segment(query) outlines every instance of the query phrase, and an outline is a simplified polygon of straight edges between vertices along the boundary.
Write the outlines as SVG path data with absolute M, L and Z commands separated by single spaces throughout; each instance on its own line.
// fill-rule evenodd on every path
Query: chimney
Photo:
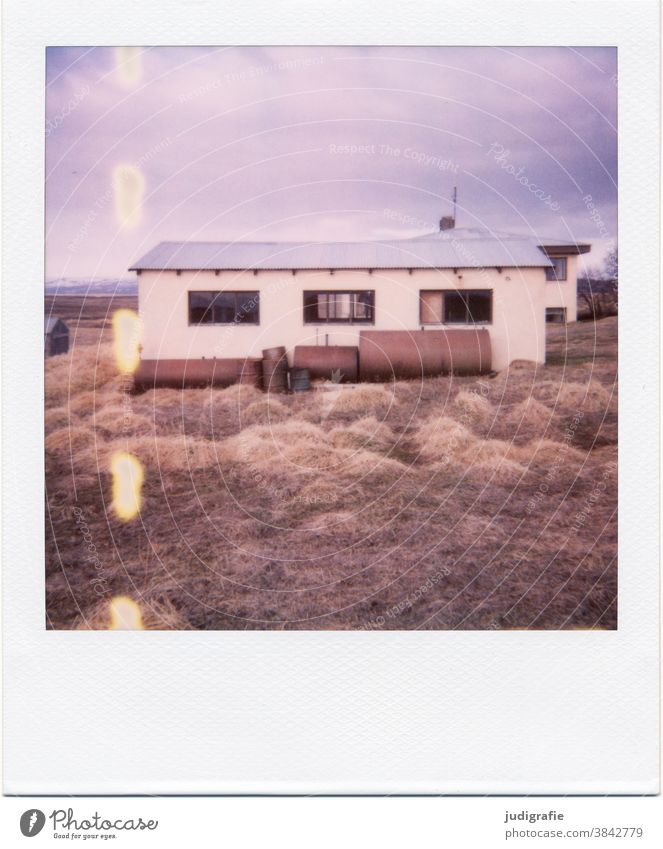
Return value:
M 457 197 L 457 187 L 454 187 L 453 192 L 453 214 L 444 216 L 440 219 L 439 226 L 440 231 L 450 230 L 455 228 Z

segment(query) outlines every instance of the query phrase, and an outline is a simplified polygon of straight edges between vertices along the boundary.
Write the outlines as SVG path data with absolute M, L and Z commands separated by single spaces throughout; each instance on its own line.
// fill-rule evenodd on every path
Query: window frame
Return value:
M 260 325 L 260 290 L 188 290 L 187 304 L 188 310 L 188 326 L 193 327 L 224 326 L 246 326 L 255 327 Z M 229 295 L 234 296 L 235 302 L 234 319 L 230 321 L 192 321 L 192 299 L 193 295 L 201 295 L 212 296 L 212 302 L 221 295 Z M 240 297 L 244 302 L 254 300 L 256 305 L 255 310 L 255 320 L 249 320 L 237 321 L 237 317 L 241 312 L 241 306 Z M 212 303 L 212 316 L 214 319 L 214 304 Z M 248 316 L 249 312 L 243 314 Z
M 302 291 L 303 325 L 328 325 L 332 324 L 343 325 L 375 325 L 375 289 L 370 289 L 350 290 L 320 289 L 312 290 L 308 289 Z M 357 318 L 352 314 L 347 319 L 341 318 L 325 318 L 307 319 L 307 296 L 334 295 L 363 295 L 368 294 L 370 298 L 368 305 L 370 313 L 370 318 Z M 356 300 L 353 300 L 351 313 L 353 313 Z
M 419 289 L 419 322 L 420 326 L 432 327 L 437 326 L 485 326 L 492 325 L 493 321 L 493 289 Z M 458 295 L 462 296 L 479 295 L 489 295 L 489 319 L 480 321 L 468 320 L 462 322 L 458 321 L 450 321 L 446 320 L 446 295 Z M 423 301 L 421 296 L 423 292 L 438 294 L 442 295 L 442 320 L 438 322 L 423 321 Z M 466 311 L 466 316 L 469 316 L 469 306 L 466 301 L 465 307 Z
M 548 258 L 553 264 L 557 262 L 563 263 L 563 276 L 558 276 L 556 272 L 557 270 L 556 264 L 551 267 L 545 267 L 546 282 L 565 282 L 568 278 L 568 257 L 564 256 L 548 256 Z

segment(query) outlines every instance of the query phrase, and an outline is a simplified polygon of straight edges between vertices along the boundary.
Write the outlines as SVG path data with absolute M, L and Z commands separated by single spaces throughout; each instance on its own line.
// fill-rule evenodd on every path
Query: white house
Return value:
M 310 366 L 315 377 L 341 366 L 350 380 L 456 371 L 477 372 L 503 369 L 516 358 L 545 363 L 545 321 L 576 321 L 577 255 L 589 251 L 589 245 L 474 229 L 456 229 L 450 216 L 441 220 L 439 232 L 416 238 L 373 242 L 162 242 L 131 266 L 139 276 L 139 313 L 143 323 L 141 362 L 136 377 L 137 384 L 232 383 L 248 361 L 261 359 L 263 349 L 285 346 L 290 365 Z

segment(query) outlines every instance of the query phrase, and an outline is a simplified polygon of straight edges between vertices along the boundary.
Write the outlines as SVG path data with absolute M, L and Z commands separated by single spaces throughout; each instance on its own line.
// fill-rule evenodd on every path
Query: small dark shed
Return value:
M 44 329 L 44 334 L 45 356 L 51 356 L 68 352 L 69 344 L 69 329 L 66 323 L 61 319 L 55 316 L 50 316 L 45 318 Z

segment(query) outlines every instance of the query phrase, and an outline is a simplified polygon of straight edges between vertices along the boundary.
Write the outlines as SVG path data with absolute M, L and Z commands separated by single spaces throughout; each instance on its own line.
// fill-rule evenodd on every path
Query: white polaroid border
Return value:
M 654 2 L 546 2 L 442 3 L 438 0 L 359 2 L 183 2 L 107 0 L 6 0 L 4 15 L 4 480 L 5 794 L 433 793 L 462 794 L 650 794 L 658 791 L 658 136 L 658 4 Z M 616 45 L 619 52 L 619 225 L 620 259 L 619 628 L 613 632 L 80 632 L 46 631 L 44 625 L 43 328 L 44 52 L 48 45 L 171 44 L 181 43 Z

